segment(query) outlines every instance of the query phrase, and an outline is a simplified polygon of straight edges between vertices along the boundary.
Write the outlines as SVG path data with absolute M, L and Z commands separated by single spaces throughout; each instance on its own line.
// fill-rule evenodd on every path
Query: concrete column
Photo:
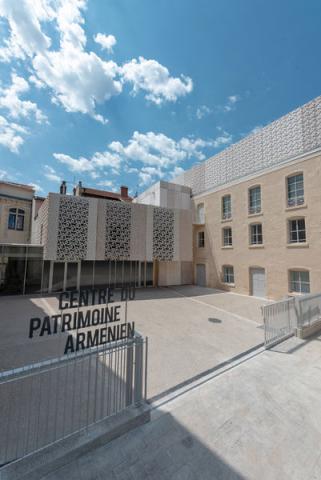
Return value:
M 77 290 L 80 290 L 81 272 L 81 261 L 79 261 L 77 265 Z
M 52 291 L 53 276 L 54 266 L 54 261 L 50 261 L 49 275 L 48 292 L 49 293 L 53 292 Z
M 153 287 L 158 287 L 158 281 L 159 265 L 158 260 L 154 260 L 153 263 Z
M 139 260 L 138 265 L 138 287 L 141 287 L 141 263 Z
M 67 287 L 67 274 L 68 262 L 64 262 L 64 269 L 63 286 L 63 291 L 66 291 Z

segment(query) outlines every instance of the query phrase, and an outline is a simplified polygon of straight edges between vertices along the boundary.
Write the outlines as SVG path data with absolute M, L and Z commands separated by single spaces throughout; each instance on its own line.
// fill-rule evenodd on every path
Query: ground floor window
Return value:
M 232 266 L 223 266 L 223 282 L 226 283 L 230 284 L 234 284 L 234 267 Z
M 310 276 L 308 271 L 292 270 L 291 269 L 289 276 L 289 281 L 290 283 L 289 288 L 290 292 L 301 293 L 310 293 Z
M 7 295 L 14 294 L 21 294 L 40 293 L 43 273 L 43 251 L 42 247 L 19 245 L 0 245 L 0 294 Z

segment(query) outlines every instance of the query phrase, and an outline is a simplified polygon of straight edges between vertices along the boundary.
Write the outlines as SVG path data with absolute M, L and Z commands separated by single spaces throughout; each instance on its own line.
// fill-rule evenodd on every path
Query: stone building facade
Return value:
M 239 293 L 278 299 L 291 295 L 321 291 L 321 96 L 299 108 L 186 172 L 173 181 L 191 188 L 194 213 L 193 252 L 194 282 Z

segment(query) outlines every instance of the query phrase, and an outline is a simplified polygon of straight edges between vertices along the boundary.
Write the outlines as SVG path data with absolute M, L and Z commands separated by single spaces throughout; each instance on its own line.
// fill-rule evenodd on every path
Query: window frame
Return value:
M 229 227 L 223 227 L 222 232 L 222 243 L 223 247 L 229 247 L 233 246 L 233 238 L 232 227 L 228 226 Z M 228 231 L 231 233 L 226 235 L 225 234 Z M 226 242 L 227 239 L 227 244 Z
M 257 184 L 259 185 L 254 185 L 248 188 L 248 213 L 249 215 L 253 215 L 258 214 L 262 212 L 262 190 L 261 185 Z M 260 193 L 259 196 L 259 201 L 257 206 L 255 205 L 251 205 L 251 193 L 255 190 L 257 190 L 258 188 Z
M 234 285 L 235 283 L 234 265 L 222 265 L 222 279 L 223 283 L 230 285 Z M 232 271 L 227 271 L 225 270 L 229 269 Z
M 201 203 L 197 204 L 196 209 L 196 223 L 199 224 L 205 224 L 205 205 L 202 201 Z M 200 214 L 200 210 L 202 210 L 202 214 Z
M 290 174 L 286 178 L 286 204 L 288 208 L 293 208 L 301 206 L 305 204 L 304 178 L 304 173 L 301 171 Z M 297 192 L 301 190 L 298 187 L 296 183 L 294 189 L 296 195 L 292 197 L 294 198 L 290 198 L 289 193 L 290 193 L 289 182 L 296 177 L 300 177 L 298 176 L 302 176 L 302 195 L 298 195 Z
M 260 222 L 254 222 L 256 223 L 251 223 L 249 226 L 249 243 L 251 246 L 254 245 L 262 245 L 264 244 L 263 233 L 263 224 Z M 261 232 L 255 232 L 253 235 L 252 232 L 252 228 L 254 228 L 255 227 L 261 227 Z M 261 237 L 261 241 L 257 241 L 255 242 L 251 241 L 256 237 L 259 238 L 260 235 Z
M 306 243 L 307 241 L 307 235 L 305 217 L 297 217 L 293 218 L 289 218 L 287 221 L 288 225 L 287 224 L 288 240 L 288 244 L 292 244 L 290 245 L 297 244 Z M 304 230 L 299 228 L 297 223 L 301 221 L 305 222 L 304 223 Z M 300 232 L 304 232 L 304 240 L 300 240 Z M 292 230 L 292 222 L 296 222 L 296 228 Z M 291 234 L 295 234 L 297 239 L 293 238 Z
M 311 285 L 310 272 L 308 269 L 300 268 L 293 268 L 288 270 L 288 281 L 289 279 L 288 285 L 289 293 L 296 294 L 306 294 L 310 293 L 311 289 Z M 300 279 L 300 274 L 307 274 L 308 276 L 308 281 Z M 292 278 L 292 274 L 299 274 L 299 278 L 293 280 Z M 299 288 L 298 289 L 292 288 L 294 283 L 295 284 L 299 284 Z M 302 285 L 303 284 L 304 284 L 308 286 L 308 288 L 303 290 Z
M 232 198 L 231 194 L 226 194 L 221 197 L 221 216 L 222 220 L 230 220 L 232 217 Z M 229 208 L 225 213 L 225 200 L 228 199 L 229 199 Z
M 197 248 L 204 248 L 205 246 L 205 231 L 203 230 L 197 232 Z
M 8 230 L 24 231 L 25 215 L 25 210 L 21 208 L 17 207 L 10 207 L 9 210 L 7 226 Z

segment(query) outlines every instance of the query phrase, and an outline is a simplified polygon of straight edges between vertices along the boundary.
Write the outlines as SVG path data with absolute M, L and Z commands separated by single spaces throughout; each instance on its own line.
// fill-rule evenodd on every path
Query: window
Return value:
M 259 244 L 263 244 L 263 237 L 262 228 L 262 224 L 253 224 L 251 225 L 250 226 L 250 244 L 254 245 Z
M 197 219 L 196 219 L 198 224 L 204 224 L 205 222 L 204 205 L 203 203 L 197 205 Z
M 227 227 L 223 229 L 223 246 L 232 246 L 232 229 L 231 227 Z
M 249 189 L 249 214 L 253 214 L 262 212 L 261 211 L 261 188 L 262 187 L 258 186 Z
M 229 219 L 232 217 L 231 206 L 231 195 L 224 195 L 226 196 L 222 197 L 222 219 Z
M 287 200 L 288 206 L 295 206 L 304 204 L 304 189 L 303 174 L 301 173 L 302 174 L 297 174 L 287 178 Z
M 18 230 L 22 231 L 24 228 L 24 221 L 25 211 L 21 209 L 14 208 L 10 208 L 9 211 L 8 225 L 8 229 L 14 230 Z
M 200 231 L 202 232 L 198 232 L 198 240 L 197 242 L 198 248 L 203 248 L 205 244 L 205 236 L 204 231 Z
M 292 270 L 294 271 L 290 271 L 290 283 L 289 288 L 290 292 L 303 293 L 310 293 L 310 282 L 309 273 L 310 272 L 306 271 Z
M 223 282 L 226 283 L 230 284 L 234 284 L 234 267 L 232 266 L 223 266 Z
M 289 243 L 299 243 L 306 242 L 306 237 L 305 220 L 306 219 L 303 218 L 299 219 L 289 220 Z

